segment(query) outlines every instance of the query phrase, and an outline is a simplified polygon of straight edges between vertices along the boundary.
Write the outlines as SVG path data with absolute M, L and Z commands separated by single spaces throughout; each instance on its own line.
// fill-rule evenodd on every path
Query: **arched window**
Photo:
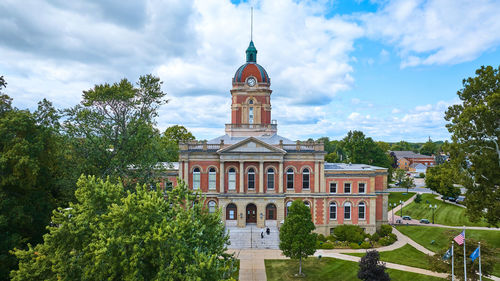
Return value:
M 286 203 L 286 216 L 287 216 L 289 212 L 289 208 L 292 204 L 292 201 L 290 201 Z
M 304 201 L 305 206 L 309 208 L 311 208 L 310 203 L 309 201 Z
M 212 190 L 216 189 L 216 171 L 213 167 L 209 169 L 209 189 L 213 189 Z
M 287 173 L 287 189 L 293 189 L 294 187 L 294 172 L 292 168 L 289 168 L 286 173 Z
M 345 204 L 344 202 L 344 219 L 346 220 L 350 220 L 351 218 L 351 204 L 350 202 L 346 202 Z
M 310 177 L 309 168 L 308 170 L 307 168 L 303 170 L 302 175 L 302 188 L 305 189 L 309 189 L 310 187 Z
M 332 220 L 336 220 L 337 218 L 337 204 L 335 202 L 331 202 L 329 206 L 329 212 L 331 221 Z
M 274 176 L 274 170 L 271 168 L 270 167 L 267 171 L 267 189 L 269 190 L 273 190 L 274 188 L 274 184 L 275 180 Z
M 250 99 L 249 102 L 249 104 L 253 104 L 253 100 Z
M 362 203 L 359 203 L 358 208 L 358 217 L 360 220 L 364 220 L 366 217 L 366 206 L 364 202 L 360 202 Z
M 275 205 L 271 203 L 266 206 L 266 220 L 276 220 L 276 207 Z
M 248 185 L 247 185 L 249 190 L 255 188 L 255 172 L 253 168 L 250 168 L 248 171 L 248 175 L 247 182 L 248 180 Z
M 231 190 L 235 190 L 236 188 L 236 173 L 234 168 L 230 168 L 228 174 L 228 189 Z
M 199 168 L 195 168 L 193 171 L 193 189 L 199 189 L 200 187 L 200 170 Z
M 208 209 L 209 213 L 215 213 L 216 209 L 216 202 L 214 201 L 209 201 L 208 204 Z
M 235 204 L 231 203 L 227 205 L 226 210 L 226 220 L 236 220 L 237 218 L 237 208 Z
M 253 123 L 254 119 L 254 109 L 255 108 L 251 107 L 249 109 L 249 124 L 253 124 L 254 122 Z

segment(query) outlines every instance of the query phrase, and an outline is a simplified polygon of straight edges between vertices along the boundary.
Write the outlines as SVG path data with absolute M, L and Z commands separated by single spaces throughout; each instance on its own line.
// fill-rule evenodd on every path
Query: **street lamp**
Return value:
M 404 201 L 400 200 L 399 202 L 401 206 L 401 219 L 403 216 L 403 205 Z
M 434 224 L 434 213 L 437 208 L 437 204 L 436 203 L 433 207 L 432 204 L 431 205 L 430 203 L 429 208 L 431 208 L 432 212 L 432 224 Z

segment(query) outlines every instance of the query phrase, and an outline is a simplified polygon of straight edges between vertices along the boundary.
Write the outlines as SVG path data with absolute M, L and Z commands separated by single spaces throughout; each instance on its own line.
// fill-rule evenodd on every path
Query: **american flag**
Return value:
M 454 240 L 458 245 L 462 245 L 464 243 L 465 237 L 465 231 L 462 231 L 459 235 L 454 238 Z

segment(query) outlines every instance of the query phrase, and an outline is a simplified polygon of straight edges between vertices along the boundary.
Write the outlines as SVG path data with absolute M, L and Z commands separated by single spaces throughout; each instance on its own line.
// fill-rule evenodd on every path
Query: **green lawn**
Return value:
M 304 261 L 303 262 L 303 271 L 307 276 L 304 278 L 295 278 L 294 274 L 298 272 L 298 261 L 290 260 L 265 260 L 267 280 L 271 281 L 284 280 L 292 280 L 315 281 L 319 280 L 324 281 L 345 281 L 358 280 L 357 275 L 359 267 L 358 263 L 349 261 L 340 260 L 332 258 L 322 258 L 321 260 L 311 257 Z M 390 269 L 386 269 L 392 280 L 404 281 L 408 280 L 412 281 L 416 280 L 423 281 L 439 281 L 444 279 L 408 272 Z
M 408 192 L 410 193 L 403 192 L 390 192 L 389 195 L 389 205 L 388 207 L 390 211 L 393 208 L 390 206 L 392 202 L 393 203 L 399 204 L 399 201 L 406 201 L 416 193 L 412 192 Z M 404 195 L 402 194 L 404 193 Z
M 435 223 L 440 224 L 454 226 L 488 226 L 487 222 L 478 222 L 474 223 L 470 221 L 466 215 L 466 209 L 458 206 L 435 199 L 436 195 L 430 194 L 422 194 L 422 202 L 418 203 L 413 202 L 409 205 L 403 208 L 403 215 L 408 215 L 415 219 L 427 219 L 432 222 L 432 211 L 429 207 L 430 203 L 432 206 L 437 205 L 434 216 L 435 216 Z
M 430 269 L 429 263 L 427 257 L 427 255 L 419 251 L 407 243 L 406 245 L 398 249 L 392 251 L 384 252 L 379 252 L 381 261 L 400 264 L 415 267 L 426 269 Z M 365 255 L 365 253 L 352 253 L 347 255 L 357 256 L 361 257 Z
M 447 239 L 448 234 L 457 235 L 462 231 L 459 229 L 453 229 L 436 227 L 420 226 L 406 226 L 395 226 L 399 231 L 421 245 L 432 251 L 436 252 L 440 250 L 451 246 L 451 240 Z M 500 231 L 488 230 L 466 230 L 466 237 L 474 238 L 474 239 L 486 242 L 489 246 L 497 248 L 500 253 Z M 493 274 L 500 277 L 500 264 L 498 264 L 494 267 Z M 431 245 L 432 240 L 436 241 Z

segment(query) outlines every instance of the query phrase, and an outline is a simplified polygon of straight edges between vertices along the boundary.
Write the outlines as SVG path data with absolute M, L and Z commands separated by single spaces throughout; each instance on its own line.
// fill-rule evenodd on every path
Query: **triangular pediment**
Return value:
M 250 137 L 237 143 L 219 150 L 218 153 L 275 153 L 284 154 L 287 152 L 282 149 L 273 146 L 253 137 Z

